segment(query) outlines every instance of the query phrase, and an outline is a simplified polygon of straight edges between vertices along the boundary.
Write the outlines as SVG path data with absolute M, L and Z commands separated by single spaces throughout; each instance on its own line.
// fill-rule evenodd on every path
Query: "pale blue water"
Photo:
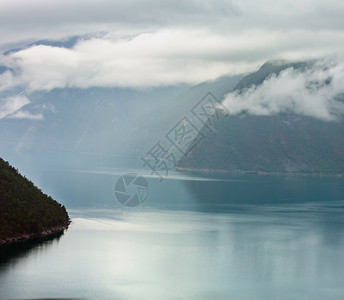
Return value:
M 65 174 L 59 178 L 55 172 L 54 179 L 65 183 L 65 191 L 61 191 L 61 195 L 67 192 L 76 197 L 75 204 L 69 202 L 69 211 L 73 221 L 69 229 L 60 238 L 21 249 L 9 258 L 2 257 L 0 268 L 0 299 L 58 298 L 113 299 L 344 299 L 344 180 L 335 178 L 314 178 L 243 176 L 239 177 L 198 179 L 198 175 L 191 178 L 169 179 L 160 183 L 149 177 L 150 195 L 142 207 L 131 209 L 120 206 L 114 198 L 112 189 L 115 177 L 108 174 L 95 181 L 92 173 Z M 93 182 L 96 191 L 87 198 L 88 191 L 93 190 L 88 184 L 81 190 L 82 182 Z M 90 205 L 91 199 L 97 199 L 96 205 Z M 77 199 L 78 189 L 81 195 Z

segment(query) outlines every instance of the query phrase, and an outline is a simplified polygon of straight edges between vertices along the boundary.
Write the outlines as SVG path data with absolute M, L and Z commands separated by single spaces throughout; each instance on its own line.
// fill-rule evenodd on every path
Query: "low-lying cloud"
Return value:
M 222 102 L 232 115 L 243 113 L 254 115 L 276 115 L 282 113 L 292 113 L 307 116 L 326 121 L 333 121 L 338 120 L 344 116 L 344 62 L 342 58 L 327 58 L 312 64 L 305 70 L 290 68 L 284 70 L 278 75 L 275 74 L 269 77 L 260 85 L 254 85 L 246 89 L 229 93 Z
M 119 39 L 107 35 L 95 38 L 81 39 L 71 48 L 67 48 L 44 45 L 35 45 L 19 51 L 0 56 L 0 65 L 5 65 L 9 69 L 0 75 L 0 91 L 18 87 L 28 91 L 44 90 L 48 91 L 55 88 L 76 87 L 80 88 L 117 86 L 122 87 L 150 87 L 183 83 L 193 84 L 215 79 L 223 75 L 244 73 L 253 70 L 270 58 L 305 58 L 321 56 L 329 53 L 327 46 L 333 52 L 337 52 L 342 48 L 338 45 L 332 44 L 329 40 L 327 32 L 317 34 L 304 31 L 285 33 L 282 37 L 279 33 L 254 31 L 238 34 L 218 33 L 207 30 L 163 30 L 153 33 L 146 33 Z M 344 40 L 344 33 L 338 32 L 335 39 Z M 323 44 L 327 45 L 324 49 Z
M 109 86 L 132 87 L 150 87 L 183 83 L 188 83 L 192 84 L 216 78 L 226 74 L 244 72 L 256 66 L 257 62 L 252 59 L 241 57 L 244 49 L 238 47 L 238 36 L 227 36 L 228 41 L 222 36 L 207 31 L 197 30 L 189 31 L 167 30 L 151 34 L 147 33 L 124 39 L 113 39 L 109 37 L 93 38 L 78 41 L 72 49 L 42 45 L 37 45 L 0 57 L 0 62 L 10 69 L 0 75 L 0 90 L 6 90 L 18 86 L 25 88 L 29 91 L 43 90 L 47 91 L 56 88 L 74 87 L 85 88 L 96 86 L 104 87 Z M 258 33 L 256 38 L 251 40 L 251 45 L 257 49 L 261 47 Z M 219 58 L 227 55 L 231 52 L 232 58 Z M 245 34 L 240 39 L 246 39 Z M 246 51 L 251 52 L 251 47 Z

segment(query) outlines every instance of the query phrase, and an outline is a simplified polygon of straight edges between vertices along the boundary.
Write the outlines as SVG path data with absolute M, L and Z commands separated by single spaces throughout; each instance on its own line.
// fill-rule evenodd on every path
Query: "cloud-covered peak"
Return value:
M 252 86 L 242 90 L 237 90 L 227 95 L 223 102 L 231 114 L 235 114 L 246 113 L 254 115 L 274 115 L 282 113 L 290 113 L 307 116 L 327 121 L 331 121 L 338 120 L 344 116 L 344 62 L 342 57 L 331 57 L 309 64 L 308 68 L 304 69 L 300 69 L 291 67 L 281 71 L 278 75 L 273 74 L 264 80 L 261 84 Z

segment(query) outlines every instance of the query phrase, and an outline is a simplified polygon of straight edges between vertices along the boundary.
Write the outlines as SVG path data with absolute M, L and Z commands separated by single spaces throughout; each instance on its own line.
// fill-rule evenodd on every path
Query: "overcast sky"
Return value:
M 36 46 L 4 56 L 0 55 L 0 65 L 4 65 L 15 71 L 0 74 L 0 90 L 6 90 L 16 86 L 25 86 L 28 91 L 68 87 L 111 86 L 140 87 L 165 85 L 181 83 L 195 83 L 216 78 L 226 74 L 234 74 L 252 71 L 266 60 L 279 58 L 294 59 L 304 59 L 342 53 L 344 49 L 344 1 L 336 0 L 323 1 L 313 0 L 284 1 L 280 0 L 242 0 L 238 1 L 220 0 L 216 1 L 200 0 L 196 1 L 156 0 L 147 1 L 129 0 L 124 1 L 106 0 L 61 0 L 57 1 L 35 0 L 0 0 L 0 46 L 1 52 L 15 46 L 42 39 L 62 39 L 76 35 L 83 35 L 82 39 L 71 49 L 43 46 Z

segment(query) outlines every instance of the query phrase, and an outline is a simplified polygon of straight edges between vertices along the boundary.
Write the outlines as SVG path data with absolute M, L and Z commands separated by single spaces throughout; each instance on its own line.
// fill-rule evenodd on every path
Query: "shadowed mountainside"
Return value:
M 323 175 L 344 174 L 344 125 L 342 120 L 338 120 L 329 122 L 289 112 L 265 116 L 256 116 L 243 113 L 227 116 L 221 115 L 214 123 L 214 132 L 210 132 L 205 126 L 201 131 L 207 138 L 178 162 L 177 169 L 182 170 L 227 171 L 234 171 L 280 173 L 323 174 Z M 256 72 L 248 75 L 241 79 L 235 88 L 239 93 L 253 85 L 258 86 L 273 74 L 277 75 L 286 68 L 293 68 L 302 72 L 313 62 L 303 63 L 295 63 L 267 62 Z

